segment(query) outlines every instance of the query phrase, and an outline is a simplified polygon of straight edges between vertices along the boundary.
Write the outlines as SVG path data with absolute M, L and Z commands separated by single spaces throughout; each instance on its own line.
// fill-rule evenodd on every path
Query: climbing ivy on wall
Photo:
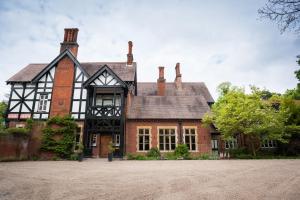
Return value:
M 47 120 L 46 127 L 41 131 L 43 132 L 41 150 L 43 151 L 55 153 L 58 157 L 66 159 L 69 159 L 71 155 L 73 152 L 73 148 L 75 144 L 75 136 L 77 125 L 72 117 L 68 116 L 60 117 L 61 116 L 56 116 L 51 118 Z

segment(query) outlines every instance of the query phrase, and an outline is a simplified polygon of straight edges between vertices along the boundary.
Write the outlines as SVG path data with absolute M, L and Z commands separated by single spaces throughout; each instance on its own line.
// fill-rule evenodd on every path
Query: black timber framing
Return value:
M 87 93 L 85 99 L 83 96 L 84 90 L 86 90 L 87 89 L 83 88 L 84 79 L 86 76 L 86 80 L 88 78 L 79 66 L 75 65 L 73 85 L 72 98 L 71 109 L 70 107 L 71 115 L 77 120 L 84 120 L 85 118 L 86 109 L 83 110 L 85 111 L 82 111 L 83 101 L 85 104 L 85 108 L 87 107 Z M 78 112 L 73 112 L 73 107 L 74 102 L 78 102 L 79 105 Z M 79 98 L 76 98 L 74 95 L 75 91 L 76 91 L 80 89 Z M 78 69 L 80 72 L 78 76 L 77 77 L 77 73 Z M 79 85 L 81 86 L 78 86 Z
M 89 86 L 87 89 L 87 94 L 86 113 L 85 120 L 84 141 L 84 145 L 86 149 L 86 156 L 90 156 L 92 151 L 91 140 L 91 134 L 96 134 L 100 135 L 104 133 L 106 134 L 110 134 L 112 138 L 112 141 L 114 141 L 115 135 L 118 134 L 120 135 L 120 145 L 119 149 L 120 149 L 119 155 L 113 155 L 118 157 L 122 157 L 124 152 L 124 130 L 125 108 L 124 110 L 125 104 L 125 98 L 124 92 L 126 92 L 125 88 L 119 87 L 93 87 Z M 121 115 L 115 116 L 117 115 L 105 116 L 96 116 L 88 114 L 88 110 L 94 108 L 96 103 L 96 94 L 106 95 L 105 94 L 113 95 L 114 100 L 113 101 L 113 107 L 117 107 L 115 103 L 116 101 L 116 96 L 120 94 L 121 102 Z

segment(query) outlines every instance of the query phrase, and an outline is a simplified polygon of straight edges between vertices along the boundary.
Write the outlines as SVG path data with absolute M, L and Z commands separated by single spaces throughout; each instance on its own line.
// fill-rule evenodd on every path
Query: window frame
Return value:
M 185 138 L 186 134 L 186 131 L 184 130 L 188 129 L 189 130 L 194 129 L 195 131 L 195 150 L 191 150 L 191 145 L 189 151 L 192 152 L 197 152 L 199 151 L 198 146 L 198 137 L 197 126 L 183 126 L 183 143 L 186 144 Z M 189 139 L 191 139 L 192 135 L 193 134 L 189 133 Z
M 148 152 L 152 147 L 152 127 L 150 126 L 137 126 L 136 142 L 136 146 L 137 152 Z M 139 135 L 140 137 L 139 130 L 142 129 L 144 130 L 147 129 L 149 130 L 149 150 L 140 150 L 139 147 Z M 143 147 L 145 147 L 144 142 L 143 140 Z M 145 132 L 145 130 L 143 136 L 147 135 L 145 133 Z
M 114 145 L 116 147 L 120 147 L 121 141 L 120 142 L 121 139 L 120 134 L 114 134 L 113 146 Z
M 91 147 L 97 147 L 97 142 L 98 136 L 97 135 L 99 134 L 92 134 L 91 141 Z M 95 136 L 95 142 L 93 141 L 94 139 Z
M 262 140 L 261 143 L 260 148 L 263 149 L 274 149 L 278 147 L 278 144 L 276 140 L 266 139 Z M 271 141 L 271 146 L 270 144 Z
M 233 139 L 226 141 L 225 139 L 224 143 L 224 147 L 226 150 L 233 149 L 237 149 L 238 147 L 238 142 L 236 137 L 232 138 Z M 229 147 L 225 147 L 228 146 L 225 144 L 228 144 Z M 232 145 L 232 149 L 231 147 Z
M 49 94 L 45 93 L 40 93 L 38 103 L 37 112 L 38 112 L 42 113 L 47 112 L 48 104 L 49 99 L 48 98 Z M 43 99 L 40 97 L 44 96 L 47 98 L 43 98 Z
M 174 151 L 178 145 L 178 139 L 177 130 L 177 126 L 158 126 L 157 129 L 157 148 L 158 148 L 160 152 L 174 152 Z M 160 147 L 159 138 L 160 140 L 160 132 L 159 134 L 160 130 L 159 132 L 160 129 L 165 129 L 163 130 L 170 129 L 168 130 L 173 129 L 175 130 L 175 149 L 173 150 L 161 150 Z

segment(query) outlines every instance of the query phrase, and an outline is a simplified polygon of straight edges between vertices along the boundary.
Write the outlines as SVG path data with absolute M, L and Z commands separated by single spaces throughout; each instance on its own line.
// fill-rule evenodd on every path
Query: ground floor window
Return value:
M 225 149 L 233 149 L 237 148 L 237 139 L 235 138 L 228 140 L 225 141 Z
M 97 145 L 97 135 L 96 134 L 92 134 L 91 141 L 91 145 L 94 147 L 98 146 Z
M 16 128 L 25 128 L 25 124 L 16 124 Z
M 184 128 L 184 144 L 186 144 L 189 150 L 192 151 L 196 151 L 196 129 L 194 128 Z
M 138 128 L 138 151 L 148 151 L 150 148 L 150 129 L 148 128 Z
M 263 140 L 261 143 L 261 148 L 276 148 L 277 146 L 277 141 L 273 140 Z
M 160 128 L 159 131 L 159 149 L 162 151 L 166 151 L 175 150 L 176 146 L 176 140 L 175 129 L 170 128 L 164 129 L 166 128 Z
M 114 145 L 116 146 L 120 146 L 120 134 L 115 134 L 114 137 Z
M 218 140 L 216 139 L 212 139 L 211 141 L 211 145 L 213 150 L 217 150 L 218 148 Z

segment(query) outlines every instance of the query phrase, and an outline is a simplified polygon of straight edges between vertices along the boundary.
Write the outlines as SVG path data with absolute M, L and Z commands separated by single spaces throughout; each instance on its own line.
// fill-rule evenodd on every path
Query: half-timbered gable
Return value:
M 32 118 L 35 119 L 45 119 L 49 118 L 50 107 L 52 96 L 53 85 L 55 73 L 55 67 L 51 69 L 43 75 L 41 77 L 37 82 L 35 85 L 36 85 L 36 92 L 34 100 L 34 110 Z
M 16 83 L 11 85 L 11 92 L 10 99 L 8 107 L 8 118 L 11 119 L 26 119 L 31 117 L 33 111 L 35 95 L 36 93 L 35 89 L 35 85 L 33 85 L 29 83 Z
M 79 66 L 76 66 L 75 71 L 75 76 L 73 88 L 74 88 L 73 93 L 72 101 L 72 105 L 71 114 L 74 119 L 84 120 L 85 118 L 86 105 L 87 95 L 87 91 L 84 87 L 83 89 L 83 84 L 88 78 L 87 76 Z

